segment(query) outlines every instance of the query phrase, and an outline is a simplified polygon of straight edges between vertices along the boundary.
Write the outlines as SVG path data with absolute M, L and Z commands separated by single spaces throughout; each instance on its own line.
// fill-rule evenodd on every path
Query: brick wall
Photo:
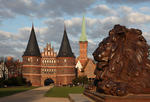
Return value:
M 41 58 L 39 57 L 24 56 L 23 57 L 23 67 L 22 74 L 23 72 L 23 77 L 27 79 L 28 82 L 29 80 L 32 84 L 32 86 L 41 86 L 41 69 L 40 62 Z
M 57 77 L 56 75 L 57 82 L 55 83 L 58 85 L 66 85 L 72 83 L 72 81 L 75 77 L 75 58 L 69 57 L 58 57 L 57 60 L 57 68 L 56 73 Z

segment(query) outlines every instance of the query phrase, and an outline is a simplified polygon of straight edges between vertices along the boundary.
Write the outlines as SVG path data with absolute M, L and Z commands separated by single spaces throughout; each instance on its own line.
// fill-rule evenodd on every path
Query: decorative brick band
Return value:
M 24 69 L 26 67 L 40 67 L 41 69 L 41 66 L 39 65 L 23 65 Z
M 27 73 L 23 73 L 23 75 L 30 75 L 41 76 L 41 74 L 35 74 Z
M 49 68 L 55 67 L 53 68 L 60 67 L 64 67 L 62 68 L 67 67 L 76 67 L 74 66 L 45 66 L 33 65 L 23 65 L 23 67 L 41 67 L 39 68 L 43 67 L 41 68 L 47 67 L 45 68 L 51 67 Z
M 63 67 L 61 68 L 68 67 L 76 67 L 74 66 L 56 66 L 60 68 Z
M 60 75 L 56 75 L 59 76 L 75 76 L 75 74 L 58 74 Z
M 41 66 L 41 68 L 56 68 L 58 66 Z

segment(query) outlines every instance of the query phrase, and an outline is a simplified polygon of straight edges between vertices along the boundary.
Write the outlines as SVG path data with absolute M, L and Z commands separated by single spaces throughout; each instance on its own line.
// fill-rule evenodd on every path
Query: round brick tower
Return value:
M 27 79 L 27 81 L 30 81 L 32 85 L 33 86 L 41 86 L 41 65 L 40 67 L 41 60 L 41 56 L 38 44 L 37 42 L 35 33 L 33 25 L 32 24 L 32 28 L 30 36 L 27 47 L 22 57 L 23 57 L 23 67 L 22 74 L 23 72 L 23 77 Z
M 62 40 L 58 55 L 57 56 L 57 66 L 56 75 L 57 79 L 56 77 L 57 81 L 56 84 L 59 85 L 66 85 L 72 83 L 72 81 L 75 77 L 75 57 L 72 51 L 67 35 L 66 29 L 65 27 L 64 32 L 63 38 Z

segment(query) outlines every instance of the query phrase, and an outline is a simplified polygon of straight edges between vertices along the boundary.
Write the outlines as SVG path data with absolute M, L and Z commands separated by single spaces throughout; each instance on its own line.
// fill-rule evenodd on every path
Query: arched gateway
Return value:
M 44 86 L 47 86 L 54 83 L 54 82 L 51 78 L 47 78 L 44 82 Z

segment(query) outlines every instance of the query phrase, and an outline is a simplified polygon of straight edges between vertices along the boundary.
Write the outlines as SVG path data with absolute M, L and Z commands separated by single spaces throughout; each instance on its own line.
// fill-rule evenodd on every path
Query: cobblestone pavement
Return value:
M 46 86 L 48 87 L 43 87 L 37 88 L 27 91 L 16 94 L 9 96 L 5 96 L 7 97 L 0 98 L 0 102 L 70 102 L 68 98 L 55 98 L 51 97 L 53 98 L 49 97 L 44 97 L 44 95 L 49 89 L 50 88 L 53 86 Z

